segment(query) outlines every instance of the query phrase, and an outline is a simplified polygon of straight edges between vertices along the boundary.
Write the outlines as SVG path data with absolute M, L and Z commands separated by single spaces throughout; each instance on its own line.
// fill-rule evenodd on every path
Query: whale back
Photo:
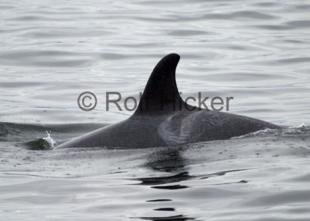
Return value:
M 178 54 L 169 54 L 159 61 L 151 74 L 143 93 L 137 111 L 129 118 L 116 124 L 104 127 L 61 144 L 56 148 L 73 147 L 102 147 L 125 148 L 137 148 L 167 146 L 172 146 L 203 141 L 227 139 L 236 136 L 240 136 L 252 132 L 268 128 L 273 129 L 280 129 L 280 127 L 264 121 L 243 116 L 209 110 L 191 106 L 186 104 L 180 96 L 175 79 L 175 71 L 180 58 Z

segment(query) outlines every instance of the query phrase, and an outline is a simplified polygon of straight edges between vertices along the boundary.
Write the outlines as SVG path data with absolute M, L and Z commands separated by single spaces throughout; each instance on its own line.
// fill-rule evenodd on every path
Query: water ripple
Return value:
M 82 54 L 73 52 L 66 51 L 48 50 L 18 50 L 12 51 L 2 51 L 0 54 L 0 61 L 3 65 L 22 66 L 38 66 L 61 67 L 66 67 L 83 66 L 92 64 L 92 59 L 91 54 L 87 53 Z

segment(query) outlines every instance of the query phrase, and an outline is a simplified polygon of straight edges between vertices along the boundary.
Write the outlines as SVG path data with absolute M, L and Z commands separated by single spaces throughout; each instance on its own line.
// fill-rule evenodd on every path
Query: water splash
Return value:
M 41 139 L 43 139 L 48 143 L 51 148 L 54 148 L 56 144 L 56 141 L 51 137 L 51 133 L 47 131 L 46 130 L 46 134 L 47 136 L 43 138 Z
M 46 137 L 41 138 L 33 140 L 29 142 L 25 143 L 28 149 L 33 150 L 49 150 L 54 149 L 54 148 L 56 144 L 55 140 L 51 137 L 50 132 L 46 131 Z

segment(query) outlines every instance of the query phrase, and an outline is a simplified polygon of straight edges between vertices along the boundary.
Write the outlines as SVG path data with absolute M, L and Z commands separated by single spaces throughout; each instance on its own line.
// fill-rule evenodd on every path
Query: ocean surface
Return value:
M 230 221 L 305 221 L 310 219 L 310 8 L 310 1 L 304 0 L 248 0 L 207 0 L 177 1 L 165 0 L 83 1 L 61 0 L 0 0 L 0 220 L 88 220 L 124 220 L 183 221 L 187 220 Z M 116 91 L 121 93 L 123 98 L 127 96 L 139 97 L 154 66 L 161 57 L 170 52 L 180 53 L 181 59 L 177 71 L 177 83 L 183 97 L 194 96 L 201 92 L 209 96 L 234 97 L 230 104 L 230 112 L 257 118 L 285 126 L 284 130 L 267 130 L 227 140 L 197 143 L 173 147 L 157 147 L 144 149 L 118 150 L 100 148 L 86 149 L 56 149 L 52 147 L 66 140 L 92 130 L 127 118 L 133 113 L 125 110 L 119 111 L 114 105 L 106 112 L 106 92 Z M 96 108 L 87 112 L 80 109 L 77 104 L 77 98 L 83 91 L 90 91 L 97 95 L 98 102 Z

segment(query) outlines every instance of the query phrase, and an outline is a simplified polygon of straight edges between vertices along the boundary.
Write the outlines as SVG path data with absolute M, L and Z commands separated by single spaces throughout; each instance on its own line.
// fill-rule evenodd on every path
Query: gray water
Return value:
M 152 1 L 142 0 L 114 1 L 28 0 L 14 1 L 0 0 L 0 7 L 0 166 L 0 220 L 217 220 L 273 220 L 310 220 L 310 165 L 310 120 L 309 116 L 310 102 L 310 2 L 305 0 L 287 1 L 240 1 L 236 0 Z M 119 91 L 125 96 L 137 96 L 143 89 L 153 67 L 162 56 L 172 52 L 178 52 L 182 58 L 177 70 L 177 84 L 183 96 L 194 95 L 199 91 L 211 96 L 234 97 L 230 107 L 230 112 L 258 118 L 289 127 L 280 131 L 263 131 L 225 141 L 216 141 L 165 148 L 161 147 L 131 150 L 87 149 L 63 150 L 43 149 L 48 146 L 42 138 L 48 137 L 57 143 L 107 124 L 125 119 L 133 113 L 119 110 L 115 107 L 105 111 L 105 91 Z M 78 95 L 85 90 L 94 91 L 99 101 L 95 110 L 88 112 L 80 111 L 76 102 Z

